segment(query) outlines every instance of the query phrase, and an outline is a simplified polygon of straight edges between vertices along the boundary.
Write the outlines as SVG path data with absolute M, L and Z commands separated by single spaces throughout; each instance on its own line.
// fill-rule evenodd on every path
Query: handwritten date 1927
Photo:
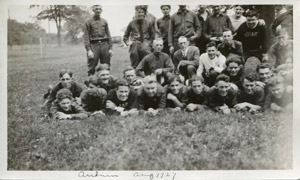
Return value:
M 151 173 L 148 174 L 140 172 L 135 172 L 133 175 L 133 177 L 137 177 L 141 178 L 142 177 L 147 177 L 151 180 L 161 179 L 162 180 L 175 180 L 176 174 L 177 173 L 171 172 L 167 172 Z

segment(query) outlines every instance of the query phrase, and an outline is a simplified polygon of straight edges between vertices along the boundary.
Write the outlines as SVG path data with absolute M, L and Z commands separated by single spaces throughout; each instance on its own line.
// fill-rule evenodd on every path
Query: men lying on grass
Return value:
M 98 78 L 96 77 L 92 77 L 88 80 L 86 84 L 88 87 L 88 89 L 86 89 L 80 94 L 81 104 L 84 110 L 87 111 L 88 115 L 93 116 L 99 116 L 104 115 L 104 112 L 101 110 L 105 109 L 105 102 L 107 95 L 107 93 L 105 89 L 97 87 L 98 82 Z
M 51 112 L 52 116 L 56 119 L 62 120 L 71 119 L 86 119 L 88 116 L 84 109 L 75 102 L 73 100 L 72 93 L 69 89 L 65 88 L 63 88 L 57 92 L 56 99 L 54 103 L 51 108 Z
M 135 90 L 131 89 L 130 89 L 129 85 L 125 79 L 122 79 L 117 81 L 117 85 L 116 89 L 113 89 L 109 91 L 106 102 L 106 114 L 119 114 L 122 116 L 134 115 L 138 115 L 139 111 L 137 110 L 138 106 L 137 97 Z
M 271 65 L 267 63 L 261 63 L 263 64 L 259 64 L 256 69 L 257 72 L 259 77 L 258 76 L 258 81 L 256 81 L 256 84 L 262 87 L 263 89 L 264 87 L 264 93 L 265 97 L 267 96 L 268 92 L 268 83 L 270 79 L 273 75 L 273 73 Z
M 293 83 L 293 55 L 291 54 L 287 54 L 285 57 L 285 63 L 280 65 L 276 68 L 276 72 L 282 76 L 285 80 L 287 84 L 287 85 L 291 85 L 292 87 Z
M 125 68 L 123 72 L 123 76 L 125 80 L 126 80 L 129 85 L 130 88 L 136 90 L 144 85 L 143 80 L 141 77 L 137 77 L 135 69 L 131 68 L 133 67 L 127 67 L 129 68 Z
M 237 91 L 234 90 L 230 85 L 229 80 L 230 80 L 229 76 L 228 76 L 224 74 L 220 74 L 216 79 L 216 84 L 210 89 L 209 102 L 208 106 L 218 112 L 220 112 L 226 114 L 230 114 L 232 110 L 229 108 L 233 108 L 236 104 L 237 102 L 236 97 L 237 99 Z
M 204 81 L 202 77 L 198 76 L 193 76 L 189 81 L 189 87 L 187 95 L 188 95 L 188 103 L 186 107 L 186 110 L 191 112 L 194 111 L 202 109 L 208 107 L 206 106 L 208 103 L 208 98 L 210 89 L 208 86 L 204 85 L 203 81 Z
M 256 74 L 252 73 L 250 73 L 244 78 L 243 83 L 243 88 L 239 90 L 237 98 L 238 104 L 235 105 L 234 108 L 239 111 L 248 111 L 254 113 L 261 110 L 264 104 L 264 89 L 261 87 L 256 85 Z
M 179 76 L 173 75 L 173 76 L 169 78 L 167 87 L 166 88 L 167 98 L 166 103 L 166 107 L 172 112 L 181 111 L 181 109 L 185 108 L 186 105 L 188 100 L 187 93 L 187 87 L 183 85 L 181 81 Z
M 138 76 L 144 77 L 148 75 L 155 74 L 160 84 L 163 84 L 163 78 L 165 82 L 169 80 L 167 79 L 171 76 L 174 69 L 174 66 L 172 61 L 168 54 L 161 52 L 163 48 L 163 40 L 160 38 L 156 38 L 153 42 L 153 52 L 145 56 L 141 61 L 136 68 Z
M 143 87 L 138 89 L 137 94 L 138 92 L 138 100 L 139 108 L 141 112 L 151 116 L 155 116 L 155 115 L 166 107 L 166 93 L 165 88 L 158 84 L 156 77 L 157 76 L 147 76 L 142 80 L 144 81 L 144 85 Z
M 59 74 L 59 82 L 52 88 L 49 96 L 48 99 L 45 104 L 44 111 L 45 109 L 45 115 L 51 116 L 50 109 L 52 104 L 56 98 L 57 92 L 61 89 L 66 88 L 70 90 L 72 94 L 73 98 L 75 98 L 79 97 L 84 88 L 78 83 L 72 80 L 74 79 L 72 77 L 73 73 L 68 69 L 62 69 Z
M 116 77 L 110 75 L 110 68 L 108 64 L 98 64 L 96 68 L 96 75 L 98 78 L 98 87 L 102 88 L 106 90 L 106 92 L 109 92 L 109 90 L 116 88 L 116 84 L 117 78 L 114 78 Z
M 270 109 L 273 111 L 277 112 L 281 112 L 285 111 L 292 110 L 293 104 L 293 94 L 287 87 L 284 78 L 279 75 L 275 76 L 274 76 L 268 81 L 269 92 L 266 98 L 264 106 L 264 109 Z
M 230 82 L 234 84 L 240 89 L 242 88 L 243 81 L 244 75 L 244 71 L 242 57 L 237 55 L 231 54 L 227 59 L 225 65 L 226 63 L 226 67 L 222 72 L 222 74 L 224 74 L 230 77 Z
M 203 53 L 200 57 L 198 70 L 197 68 L 197 74 L 198 76 L 202 76 L 204 79 L 205 84 L 210 87 L 214 85 L 215 83 L 216 77 L 223 71 L 225 67 L 225 63 L 226 59 L 222 54 L 217 55 L 217 51 L 215 42 L 211 42 L 206 45 L 206 53 Z

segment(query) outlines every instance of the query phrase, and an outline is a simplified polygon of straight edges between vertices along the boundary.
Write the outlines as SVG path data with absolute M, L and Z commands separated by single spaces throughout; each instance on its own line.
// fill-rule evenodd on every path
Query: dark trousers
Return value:
M 196 75 L 196 67 L 193 65 L 189 65 L 185 66 L 180 66 L 179 68 L 179 72 L 183 77 L 184 75 L 185 80 L 189 79 L 195 75 Z
M 151 53 L 151 49 L 148 41 L 144 40 L 146 41 L 142 42 L 136 41 L 131 44 L 129 49 L 131 64 L 133 68 L 136 68 L 140 62 L 146 55 Z
M 103 42 L 92 43 L 91 46 L 91 50 L 92 50 L 94 54 L 94 58 L 88 58 L 88 63 L 87 61 L 88 69 L 88 73 L 89 75 L 93 75 L 95 72 L 95 68 L 98 64 L 98 63 L 100 59 L 100 63 L 103 64 L 105 63 L 110 65 L 110 56 L 108 50 L 109 52 L 109 45 L 107 41 L 101 41 Z

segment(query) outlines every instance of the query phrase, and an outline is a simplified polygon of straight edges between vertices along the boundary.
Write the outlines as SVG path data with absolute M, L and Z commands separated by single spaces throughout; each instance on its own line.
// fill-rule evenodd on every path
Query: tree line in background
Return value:
M 41 37 L 44 43 L 51 44 L 57 43 L 60 47 L 63 38 L 65 43 L 78 44 L 82 42 L 82 37 L 83 33 L 84 23 L 91 15 L 88 10 L 89 7 L 85 6 L 65 5 L 50 5 L 46 6 L 32 5 L 28 8 L 39 8 L 43 9 L 34 17 L 38 20 L 43 20 L 54 21 L 56 25 L 57 30 L 57 34 L 50 33 L 47 34 L 45 30 L 35 23 L 21 23 L 16 21 L 12 19 L 8 19 L 8 46 L 16 45 L 33 44 L 38 44 Z M 274 20 L 278 12 L 282 7 L 282 5 L 252 5 L 252 8 L 257 9 L 260 14 L 261 18 L 265 20 L 268 29 Z M 269 32 L 267 36 L 270 36 Z

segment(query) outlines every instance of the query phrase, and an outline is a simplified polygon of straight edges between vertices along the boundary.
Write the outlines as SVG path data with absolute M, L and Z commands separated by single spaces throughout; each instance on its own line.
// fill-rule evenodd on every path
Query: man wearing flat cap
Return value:
M 95 68 L 97 65 L 100 58 L 100 63 L 103 64 L 109 64 L 110 66 L 110 59 L 113 53 L 112 48 L 112 41 L 107 21 L 99 16 L 101 15 L 101 14 L 103 10 L 101 5 L 94 5 L 93 4 L 92 9 L 94 13 L 94 16 L 85 22 L 84 37 L 84 42 L 87 53 L 88 60 L 87 65 L 88 63 L 88 75 L 93 75 L 95 72 Z

